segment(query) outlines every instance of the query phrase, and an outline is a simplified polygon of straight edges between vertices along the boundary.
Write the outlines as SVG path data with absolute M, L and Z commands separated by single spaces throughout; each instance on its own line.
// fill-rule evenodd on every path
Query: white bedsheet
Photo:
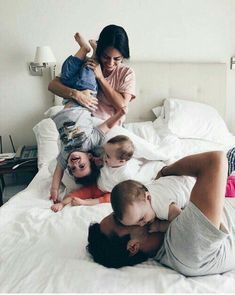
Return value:
M 55 213 L 50 210 L 51 202 L 48 198 L 51 180 L 51 175 L 46 165 L 44 165 L 29 186 L 8 201 L 5 205 L 0 208 L 0 293 L 32 293 L 36 292 L 57 293 L 89 292 L 101 293 L 130 292 L 143 293 L 159 293 L 166 292 L 170 293 L 189 292 L 218 293 L 230 293 L 235 292 L 235 270 L 221 275 L 188 278 L 151 260 L 133 267 L 126 267 L 119 269 L 108 269 L 93 262 L 85 248 L 87 241 L 87 232 L 90 222 L 94 221 L 98 222 L 112 210 L 110 204 L 101 204 L 89 207 L 65 207 L 62 211 Z M 176 138 L 167 137 L 163 140 L 159 139 L 159 143 L 162 149 L 169 150 L 169 140 L 172 144 L 171 149 L 175 148 L 174 157 L 194 152 L 219 148 L 208 143 L 188 140 L 179 142 Z M 151 142 L 156 139 L 148 138 Z

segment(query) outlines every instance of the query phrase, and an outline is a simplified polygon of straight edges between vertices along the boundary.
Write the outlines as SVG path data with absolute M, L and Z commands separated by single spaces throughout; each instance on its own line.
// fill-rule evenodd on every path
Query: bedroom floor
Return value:
M 23 174 L 17 173 L 10 175 L 6 175 L 5 174 L 4 179 L 6 186 L 4 187 L 3 196 L 3 203 L 7 202 L 10 198 L 22 190 L 24 190 L 30 182 L 34 176 L 35 175 L 30 172 L 28 172 Z
M 9 199 L 17 193 L 26 188 L 27 186 L 27 184 L 23 184 L 19 185 L 15 185 L 7 186 L 4 188 L 3 197 L 3 203 L 7 202 Z

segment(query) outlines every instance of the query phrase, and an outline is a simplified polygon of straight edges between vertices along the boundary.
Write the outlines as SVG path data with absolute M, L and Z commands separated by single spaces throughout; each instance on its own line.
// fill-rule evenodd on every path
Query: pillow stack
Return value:
M 171 99 L 165 99 L 164 104 L 159 116 L 154 123 L 155 127 L 168 130 L 175 135 L 180 138 L 198 139 L 210 141 L 223 144 L 231 141 L 235 142 L 235 137 L 229 132 L 227 127 L 224 121 L 217 111 L 217 110 L 210 106 L 205 104 L 191 101 L 187 100 L 183 100 L 170 98 Z

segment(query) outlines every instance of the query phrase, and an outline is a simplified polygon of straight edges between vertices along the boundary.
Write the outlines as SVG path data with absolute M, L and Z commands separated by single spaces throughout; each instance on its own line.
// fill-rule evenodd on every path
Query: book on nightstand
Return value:
M 0 156 L 0 161 L 8 160 L 9 159 L 13 159 L 15 157 L 15 153 L 1 153 Z

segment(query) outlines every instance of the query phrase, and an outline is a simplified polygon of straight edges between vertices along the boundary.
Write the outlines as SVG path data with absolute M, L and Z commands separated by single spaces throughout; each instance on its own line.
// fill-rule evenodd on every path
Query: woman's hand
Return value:
M 88 60 L 87 58 L 86 65 L 86 66 L 94 71 L 95 77 L 99 80 L 103 78 L 103 75 L 100 64 L 94 59 L 90 58 Z
M 75 90 L 72 98 L 78 102 L 78 103 L 87 108 L 91 111 L 95 111 L 97 108 L 98 102 L 97 98 L 92 95 L 93 93 L 93 91 L 89 90 L 77 91 Z

